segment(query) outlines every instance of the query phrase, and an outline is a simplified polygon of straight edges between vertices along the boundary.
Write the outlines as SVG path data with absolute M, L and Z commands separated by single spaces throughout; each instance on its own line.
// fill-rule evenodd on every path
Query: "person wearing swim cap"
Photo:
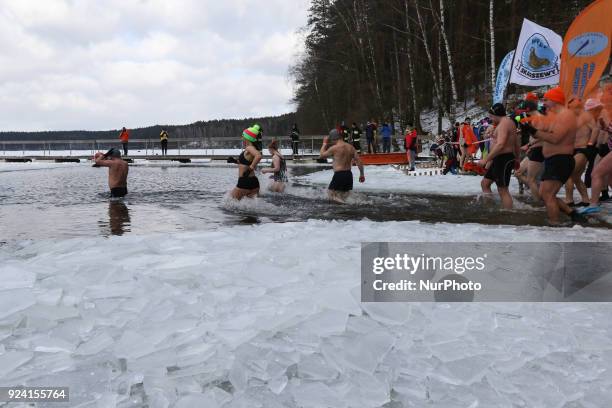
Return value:
M 241 153 L 237 161 L 239 169 L 238 181 L 236 187 L 233 189 L 231 194 L 234 199 L 239 200 L 245 197 L 253 198 L 259 194 L 260 184 L 255 174 L 255 170 L 262 157 L 260 151 L 256 148 L 256 144 L 259 143 L 259 139 L 261 128 L 257 123 L 249 128 L 245 129 L 242 134 L 243 141 L 245 145 L 245 149 Z
M 343 135 L 334 129 L 323 139 L 323 144 L 320 150 L 320 158 L 333 157 L 333 163 L 334 175 L 328 189 L 328 195 L 331 200 L 340 203 L 345 203 L 353 187 L 353 176 L 351 170 L 353 162 L 357 165 L 360 171 L 359 183 L 365 182 L 364 168 L 357 152 L 353 146 L 343 140 Z M 333 145 L 331 147 L 329 142 L 330 137 Z
M 520 140 L 516 132 L 516 126 L 512 119 L 507 117 L 505 107 L 500 103 L 496 103 L 489 109 L 489 117 L 495 126 L 493 138 L 496 142 L 488 154 L 486 158 L 479 161 L 480 166 L 487 168 L 487 172 L 481 182 L 481 187 L 484 194 L 492 194 L 491 185 L 495 182 L 504 209 L 512 209 L 513 203 L 512 197 L 509 192 L 509 186 L 513 169 L 518 162 L 520 155 Z
M 531 123 L 524 123 L 531 135 L 542 143 L 544 162 L 544 171 L 540 185 L 539 193 L 546 207 L 549 223 L 554 225 L 559 223 L 560 212 L 564 212 L 574 220 L 579 220 L 578 213 L 572 209 L 562 200 L 557 197 L 558 192 L 570 177 L 575 167 L 574 154 L 574 146 L 577 127 L 577 118 L 573 111 L 565 108 L 565 96 L 563 91 L 559 86 L 548 91 L 544 95 L 544 104 L 547 114 L 540 120 L 535 120 Z
M 95 166 L 108 167 L 109 169 L 109 175 L 108 182 L 110 190 L 110 194 L 111 198 L 121 198 L 128 194 L 127 187 L 127 179 L 129 168 L 128 163 L 121 158 L 121 153 L 117 148 L 112 148 L 106 153 L 97 152 L 94 157 Z

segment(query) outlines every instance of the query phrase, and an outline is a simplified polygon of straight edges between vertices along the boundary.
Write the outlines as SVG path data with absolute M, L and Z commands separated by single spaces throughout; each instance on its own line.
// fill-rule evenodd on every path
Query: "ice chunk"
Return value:
M 17 289 L 9 291 L 0 291 L 0 321 L 35 304 L 36 300 L 30 289 Z
M 327 408 L 329 407 L 340 408 L 348 406 L 339 395 L 333 391 L 326 385 L 320 382 L 303 382 L 299 384 L 292 384 L 291 390 L 295 401 L 298 406 L 306 408 Z
M 11 351 L 0 354 L 0 378 L 6 378 L 9 373 L 31 360 L 34 354 L 32 352 L 24 351 Z
M 369 374 L 373 373 L 376 368 L 390 350 L 396 339 L 386 332 L 382 330 L 370 333 L 347 337 L 342 340 L 342 344 L 338 347 L 324 347 L 323 352 L 326 359 L 333 364 L 334 361 L 342 367 L 349 368 Z
M 135 359 L 151 353 L 155 350 L 155 346 L 151 342 L 149 338 L 140 333 L 133 330 L 126 330 L 114 347 L 115 352 L 118 357 L 123 357 L 129 359 Z
M 213 395 L 207 394 L 198 394 L 192 393 L 182 397 L 174 404 L 173 408 L 192 408 L 196 407 L 207 408 L 216 408 L 220 406 L 215 400 Z
M 348 316 L 345 312 L 330 310 L 326 310 L 314 315 L 310 316 L 307 321 L 303 323 L 302 328 L 306 332 L 315 334 L 321 337 L 325 337 L 334 334 L 345 332 Z
M 85 356 L 97 354 L 114 344 L 113 338 L 109 336 L 106 332 L 102 332 L 101 334 L 97 334 L 87 341 L 79 345 L 75 352 L 76 355 L 80 355 Z
M 32 288 L 36 280 L 36 274 L 26 269 L 13 265 L 9 264 L 0 267 L 0 291 L 24 288 Z
M 63 288 L 56 288 L 54 289 L 40 289 L 36 291 L 36 299 L 39 304 L 47 306 L 54 306 L 58 305 L 60 301 L 63 294 Z
M 362 303 L 361 306 L 364 311 L 373 319 L 385 324 L 398 325 L 405 324 L 411 316 L 411 308 L 409 304 L 401 303 Z
M 316 380 L 331 380 L 335 378 L 339 375 L 339 372 L 332 368 L 320 354 L 315 353 L 305 356 L 298 364 L 298 373 L 301 378 Z
M 70 353 L 76 349 L 76 345 L 68 342 L 64 340 L 57 338 L 52 338 L 48 336 L 43 337 L 39 338 L 32 344 L 34 351 L 47 353 L 66 352 Z

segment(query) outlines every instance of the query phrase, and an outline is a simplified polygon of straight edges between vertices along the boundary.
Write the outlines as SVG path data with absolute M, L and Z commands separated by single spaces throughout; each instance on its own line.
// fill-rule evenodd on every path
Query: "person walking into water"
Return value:
M 261 173 L 272 173 L 273 183 L 269 187 L 269 191 L 281 193 L 284 192 L 285 184 L 288 180 L 286 174 L 287 169 L 286 166 L 286 161 L 278 149 L 278 142 L 274 139 L 268 146 L 269 153 L 272 157 L 272 167 L 262 169 Z
M 589 161 L 594 161 L 598 150 L 594 147 L 597 142 L 600 130 L 598 120 L 603 108 L 602 103 L 594 99 L 589 99 L 582 112 L 582 104 L 576 103 L 579 126 L 576 132 L 574 148 L 574 158 L 575 166 L 571 176 L 565 184 L 565 203 L 572 207 L 588 207 L 590 202 L 587 187 L 583 181 L 582 176 L 588 165 Z M 574 186 L 577 189 L 581 199 L 579 203 L 575 203 L 573 198 L 574 194 Z
M 168 139 L 168 134 L 166 130 L 162 130 L 160 134 L 160 139 L 162 155 L 164 156 L 167 155 Z
M 295 125 L 294 123 L 290 136 L 292 143 L 292 147 L 294 160 L 299 154 L 300 133 L 296 123 Z
M 96 166 L 107 167 L 109 168 L 108 182 L 110 190 L 110 194 L 111 198 L 121 198 L 128 194 L 127 187 L 127 179 L 129 168 L 128 163 L 121 158 L 121 153 L 117 148 L 112 148 L 106 153 L 97 152 L 94 156 L 94 161 Z
M 559 224 L 559 215 L 561 210 L 575 220 L 580 219 L 577 213 L 562 200 L 557 197 L 558 192 L 570 177 L 575 167 L 574 152 L 575 137 L 577 129 L 577 119 L 575 113 L 565 107 L 565 96 L 563 91 L 559 86 L 546 92 L 544 98 L 547 115 L 535 119 L 529 124 L 529 132 L 536 139 L 542 142 L 542 150 L 544 158 L 544 171 L 540 185 L 539 193 L 546 207 L 549 223 L 554 224 Z
M 340 203 L 345 203 L 353 187 L 353 177 L 351 169 L 353 162 L 358 166 L 360 173 L 359 183 L 365 182 L 364 168 L 357 152 L 351 144 L 344 142 L 342 135 L 334 129 L 324 138 L 320 153 L 321 158 L 333 157 L 333 164 L 334 174 L 328 189 L 328 195 L 331 200 Z M 333 146 L 330 146 L 329 140 L 331 137 Z
M 128 154 L 128 148 L 129 134 L 128 130 L 124 127 L 123 127 L 121 132 L 120 133 L 119 138 L 122 144 L 124 155 L 127 156 Z
M 239 176 L 237 184 L 231 194 L 234 199 L 239 200 L 245 197 L 253 198 L 259 194 L 260 184 L 255 174 L 255 170 L 262 157 L 261 152 L 255 147 L 260 143 L 259 139 L 261 128 L 257 123 L 251 127 L 243 131 L 242 136 L 245 144 L 245 148 L 241 153 L 238 159 L 239 169 Z
M 486 194 L 492 194 L 491 185 L 496 182 L 498 193 L 501 199 L 503 208 L 507 209 L 511 209 L 513 205 L 513 201 L 509 191 L 509 185 L 512 172 L 520 157 L 520 141 L 516 131 L 516 127 L 513 121 L 506 116 L 506 111 L 504 107 L 501 103 L 496 103 L 489 109 L 489 116 L 496 126 L 494 138 L 495 144 L 485 159 L 479 160 L 479 165 L 489 168 L 481 183 L 482 191 Z

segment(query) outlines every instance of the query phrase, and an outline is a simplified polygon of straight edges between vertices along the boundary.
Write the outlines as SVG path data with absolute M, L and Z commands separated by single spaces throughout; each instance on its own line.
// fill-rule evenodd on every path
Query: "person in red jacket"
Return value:
M 408 161 L 410 168 L 410 172 L 415 170 L 416 157 L 417 149 L 417 132 L 416 128 L 414 128 L 412 124 L 408 124 L 406 131 L 405 140 L 405 147 Z
M 466 161 L 474 156 L 478 149 L 477 138 L 470 123 L 470 119 L 468 116 L 463 123 L 460 128 L 460 138 L 459 138 L 461 154 L 460 168 L 463 169 Z
M 122 144 L 124 152 L 124 156 L 128 156 L 128 149 L 129 133 L 128 131 L 124 126 L 119 136 L 119 138 Z

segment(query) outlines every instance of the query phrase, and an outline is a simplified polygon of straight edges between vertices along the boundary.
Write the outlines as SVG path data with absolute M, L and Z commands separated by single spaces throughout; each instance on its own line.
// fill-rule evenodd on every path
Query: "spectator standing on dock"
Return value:
M 163 156 L 167 155 L 168 139 L 168 134 L 166 130 L 162 130 L 160 134 L 160 139 L 162 154 Z
M 300 133 L 297 124 L 294 124 L 290 135 L 292 143 L 293 155 L 294 159 L 298 156 L 299 152 L 298 152 L 300 140 Z
M 415 127 L 411 124 L 409 124 L 406 131 L 405 140 L 405 147 L 409 164 L 410 171 L 415 171 L 416 158 L 417 152 L 417 131 Z
M 377 153 L 378 149 L 377 147 L 376 134 L 377 128 L 376 124 L 373 120 L 367 122 L 366 128 L 365 130 L 366 134 L 367 144 L 368 153 Z
M 382 136 L 383 148 L 383 153 L 390 153 L 391 145 L 391 138 L 392 132 L 391 128 L 387 123 L 383 123 L 381 131 Z
M 360 153 L 361 155 L 361 147 L 360 140 L 362 132 L 361 128 L 358 126 L 356 122 L 352 122 L 351 134 L 352 142 L 353 146 L 359 155 Z
M 124 126 L 119 136 L 119 138 L 121 142 L 123 147 L 124 155 L 127 156 L 128 154 L 128 149 L 129 133 L 128 131 Z

